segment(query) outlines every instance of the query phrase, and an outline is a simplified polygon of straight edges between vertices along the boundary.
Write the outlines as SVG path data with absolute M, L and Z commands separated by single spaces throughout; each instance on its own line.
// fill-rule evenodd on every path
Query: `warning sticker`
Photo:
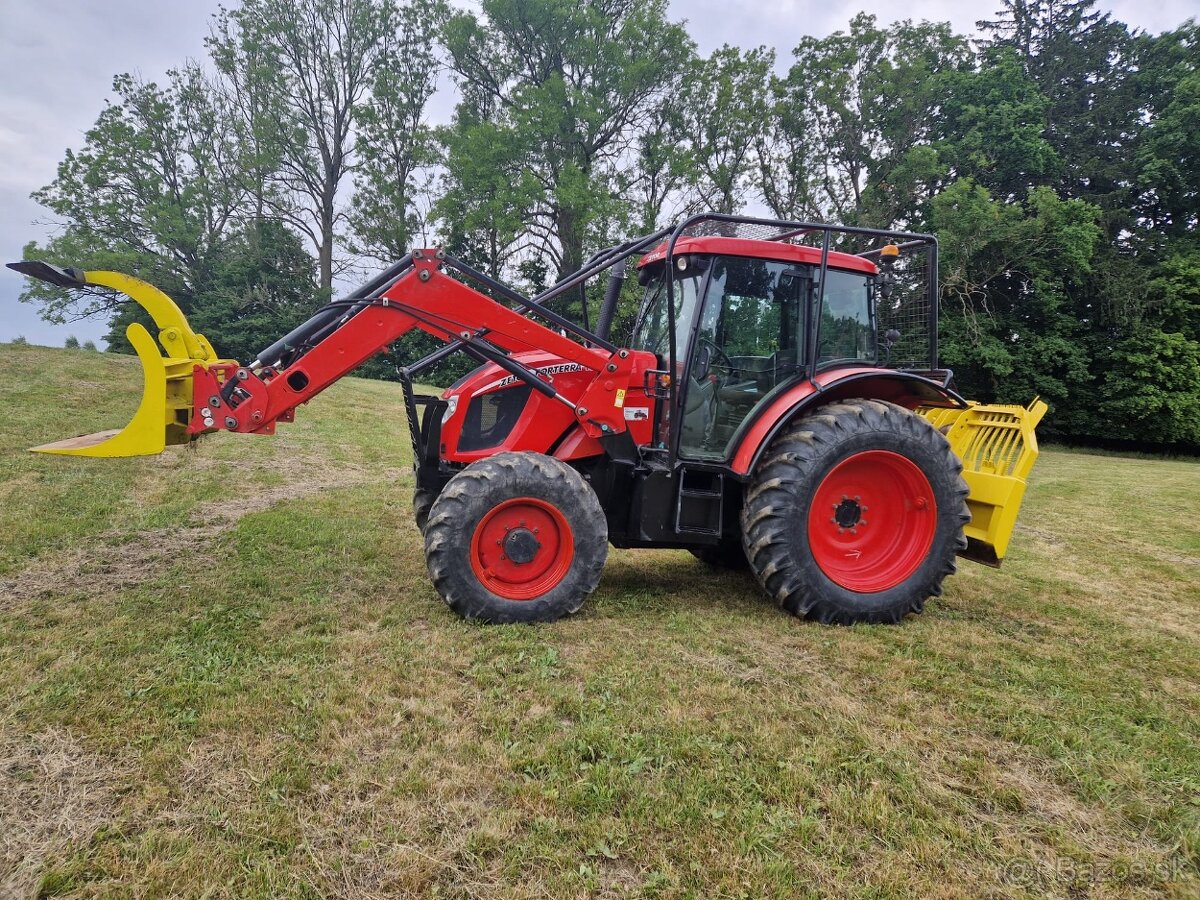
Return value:
M 626 389 L 618 389 L 616 392 L 614 404 L 616 408 L 621 408 L 624 406 L 626 394 Z

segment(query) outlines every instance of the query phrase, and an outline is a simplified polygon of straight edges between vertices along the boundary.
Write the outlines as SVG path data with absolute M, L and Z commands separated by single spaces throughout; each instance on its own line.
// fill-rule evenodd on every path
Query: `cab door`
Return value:
M 686 369 L 687 376 L 682 386 L 681 455 L 688 458 L 722 460 L 729 456 L 732 438 L 743 422 L 780 383 L 793 380 L 805 365 L 806 314 L 812 295 L 812 266 L 746 257 L 718 256 L 713 258 Z

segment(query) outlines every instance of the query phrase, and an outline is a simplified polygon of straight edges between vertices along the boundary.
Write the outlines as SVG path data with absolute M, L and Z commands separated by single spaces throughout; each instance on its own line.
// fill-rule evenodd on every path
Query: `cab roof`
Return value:
M 816 265 L 821 265 L 821 248 L 774 241 L 717 236 L 685 236 L 677 240 L 674 251 L 675 255 L 690 253 L 748 257 Z M 859 272 L 870 275 L 877 274 L 877 267 L 870 261 L 861 257 L 831 250 L 828 257 L 828 265 L 832 268 Z M 644 256 L 638 264 L 639 268 L 664 260 L 668 242 L 664 242 Z

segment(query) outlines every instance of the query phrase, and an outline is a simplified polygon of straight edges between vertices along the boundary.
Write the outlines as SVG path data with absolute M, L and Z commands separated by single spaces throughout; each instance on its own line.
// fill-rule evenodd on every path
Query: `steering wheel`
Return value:
M 711 373 L 714 366 L 718 365 L 726 371 L 725 380 L 730 380 L 737 368 L 725 351 L 710 338 L 704 335 L 700 335 L 697 342 L 710 349 L 713 355 L 709 358 L 706 374 Z M 719 361 L 714 364 L 714 360 Z

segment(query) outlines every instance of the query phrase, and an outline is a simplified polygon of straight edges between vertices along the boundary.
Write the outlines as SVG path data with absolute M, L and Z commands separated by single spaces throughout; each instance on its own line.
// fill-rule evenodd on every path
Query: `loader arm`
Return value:
M 417 329 L 495 363 L 571 409 L 585 434 L 598 438 L 627 430 L 615 385 L 626 385 L 654 363 L 646 354 L 616 348 L 597 338 L 589 347 L 505 305 L 442 271 L 448 265 L 475 276 L 479 274 L 436 249 L 415 251 L 396 276 L 362 295 L 328 305 L 311 319 L 250 366 L 219 359 L 206 340 L 191 331 L 181 310 L 164 294 L 139 279 L 117 273 L 64 270 L 38 263 L 11 264 L 18 271 L 63 286 L 105 285 L 126 293 L 150 312 L 161 329 L 159 339 L 168 357 L 156 359 L 154 343 L 141 325 L 130 325 L 129 336 L 143 364 L 145 383 L 142 406 L 125 430 L 69 439 L 34 450 L 92 456 L 127 456 L 160 453 L 167 443 L 179 443 L 216 430 L 264 434 L 273 433 L 277 422 L 291 422 L 298 407 L 406 334 Z M 597 375 L 581 398 L 573 402 L 508 354 L 544 350 Z M 563 328 L 594 337 L 561 317 L 504 288 L 504 293 Z

